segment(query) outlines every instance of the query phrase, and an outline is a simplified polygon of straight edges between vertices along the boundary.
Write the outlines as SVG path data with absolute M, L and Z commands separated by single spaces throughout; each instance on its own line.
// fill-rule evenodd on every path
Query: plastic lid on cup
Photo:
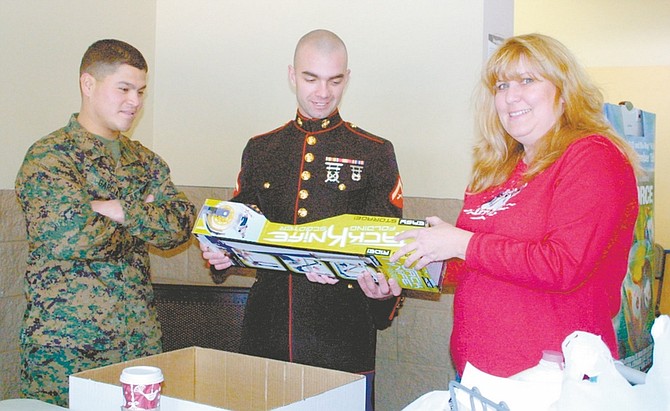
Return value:
M 128 367 L 123 370 L 120 377 L 120 382 L 122 383 L 138 385 L 146 385 L 158 383 L 163 381 L 163 375 L 160 368 L 151 366 L 134 366 L 132 367 Z

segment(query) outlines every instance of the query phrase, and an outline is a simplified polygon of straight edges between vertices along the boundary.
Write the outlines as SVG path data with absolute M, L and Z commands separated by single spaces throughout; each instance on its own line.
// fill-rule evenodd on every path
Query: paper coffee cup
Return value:
M 121 410 L 139 410 L 143 411 L 156 410 L 160 409 L 161 384 L 163 380 L 163 375 L 160 368 L 149 366 L 133 366 L 124 369 L 120 377 L 124 398 L 124 403 Z

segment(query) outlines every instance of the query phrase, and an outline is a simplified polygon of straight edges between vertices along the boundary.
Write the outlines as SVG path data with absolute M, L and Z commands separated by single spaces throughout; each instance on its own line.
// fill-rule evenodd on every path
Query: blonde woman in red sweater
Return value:
M 637 162 L 634 151 L 611 129 L 602 113 L 603 97 L 564 45 L 552 38 L 537 33 L 508 38 L 490 58 L 483 71 L 477 109 L 479 136 L 474 152 L 473 174 L 465 195 L 463 208 L 454 227 L 434 216 L 427 219 L 432 227 L 406 232 L 397 238 L 410 241 L 395 254 L 393 260 L 408 254 L 406 265 L 424 266 L 434 260 L 449 260 L 448 276 L 456 282 L 451 353 L 458 373 L 462 374 L 467 361 L 487 373 L 506 377 L 536 365 L 544 349 L 560 351 L 564 338 L 577 329 L 600 335 L 617 359 L 617 343 L 612 321 L 620 306 L 621 285 L 627 269 L 627 262 L 638 206 L 635 171 Z

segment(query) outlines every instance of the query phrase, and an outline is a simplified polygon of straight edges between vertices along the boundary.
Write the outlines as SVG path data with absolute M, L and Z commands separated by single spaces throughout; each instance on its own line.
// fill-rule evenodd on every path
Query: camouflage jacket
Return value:
M 93 349 L 135 349 L 144 345 L 160 346 L 160 328 L 157 321 L 150 278 L 148 244 L 163 249 L 173 248 L 189 240 L 195 212 L 193 204 L 171 183 L 168 165 L 157 155 L 139 143 L 124 136 L 119 136 L 121 156 L 117 164 L 104 144 L 81 126 L 74 113 L 68 125 L 37 141 L 28 151 L 16 179 L 16 190 L 26 221 L 29 250 L 25 287 L 27 309 L 21 334 L 21 343 Z M 119 199 L 125 212 L 125 224 L 120 224 L 93 211 L 90 201 Z M 148 204 L 144 201 L 150 193 L 156 200 Z

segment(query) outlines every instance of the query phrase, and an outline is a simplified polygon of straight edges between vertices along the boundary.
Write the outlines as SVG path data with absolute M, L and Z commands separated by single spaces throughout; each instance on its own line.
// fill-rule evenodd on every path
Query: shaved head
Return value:
M 297 44 L 294 56 L 294 64 L 289 67 L 289 78 L 295 89 L 300 113 L 307 118 L 322 119 L 330 115 L 337 109 L 347 84 L 350 72 L 347 66 L 347 51 L 343 41 L 335 34 L 326 30 L 314 30 L 303 36 Z
M 345 45 L 341 38 L 334 33 L 330 31 L 322 29 L 317 29 L 305 34 L 298 42 L 294 56 L 294 66 L 301 55 L 307 49 L 324 54 L 330 54 L 336 52 L 340 52 L 344 54 L 345 60 L 345 68 L 347 61 L 347 50 Z

